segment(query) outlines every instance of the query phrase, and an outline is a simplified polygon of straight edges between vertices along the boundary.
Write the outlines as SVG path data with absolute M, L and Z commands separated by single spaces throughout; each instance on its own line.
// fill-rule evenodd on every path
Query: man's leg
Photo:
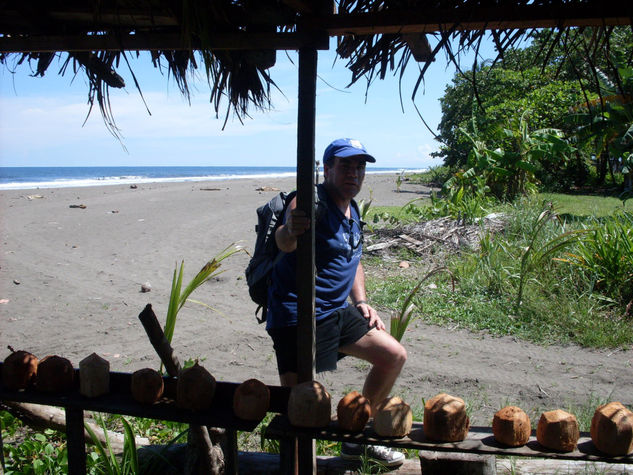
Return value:
M 373 328 L 361 338 L 354 343 L 341 347 L 339 351 L 346 354 L 360 358 L 370 363 L 372 367 L 365 381 L 363 393 L 371 402 L 373 413 L 378 405 L 388 396 L 407 359 L 406 349 L 386 331 Z
M 371 402 L 372 413 L 375 413 L 377 407 L 389 394 L 406 361 L 407 355 L 404 347 L 386 331 L 373 328 L 356 342 L 338 348 L 340 352 L 360 358 L 371 363 L 372 367 L 365 381 L 363 393 Z M 345 459 L 357 460 L 364 455 L 388 467 L 401 465 L 406 458 L 404 454 L 388 447 L 377 445 L 364 446 L 343 441 L 341 448 L 341 457 Z

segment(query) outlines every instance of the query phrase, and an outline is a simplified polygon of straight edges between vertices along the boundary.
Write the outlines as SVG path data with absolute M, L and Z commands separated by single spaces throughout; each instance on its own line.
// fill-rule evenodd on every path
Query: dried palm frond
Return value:
M 33 9 L 15 2 L 23 22 L 32 26 L 34 35 L 76 34 L 78 39 L 99 35 L 114 37 L 149 32 L 156 33 L 177 31 L 182 39 L 182 48 L 177 50 L 151 50 L 151 60 L 154 67 L 167 70 L 168 77 L 174 80 L 182 94 L 189 100 L 190 94 L 190 82 L 198 69 L 204 69 L 211 91 L 210 99 L 217 116 L 226 100 L 226 122 L 231 112 L 240 120 L 248 115 L 249 108 L 266 109 L 270 108 L 270 88 L 275 84 L 266 70 L 274 64 L 275 51 L 241 50 L 214 50 L 211 46 L 214 33 L 238 33 L 247 31 L 291 31 L 295 13 L 277 0 L 185 0 L 181 2 L 154 0 L 121 0 L 109 2 L 94 0 L 83 2 L 80 10 L 92 12 L 93 20 L 87 27 L 85 21 L 65 24 L 54 20 L 55 9 L 64 9 L 54 4 Z M 86 74 L 89 86 L 88 99 L 90 113 L 95 103 L 99 107 L 107 128 L 118 138 L 119 134 L 110 103 L 110 88 L 124 88 L 124 81 L 116 71 L 122 58 L 130 71 L 136 87 L 142 95 L 140 85 L 123 50 L 109 51 L 54 53 L 47 52 L 10 54 L 0 52 L 0 63 L 12 69 L 28 63 L 36 76 L 43 76 L 57 56 L 63 63 L 58 73 Z M 142 12 L 157 21 L 153 27 L 138 27 L 121 19 L 120 24 L 105 23 L 104 17 L 123 10 Z M 170 25 L 169 30 L 158 21 L 158 17 L 174 18 L 177 25 Z M 274 20 L 285 19 L 282 25 L 271 24 L 265 13 L 275 12 Z M 9 61 L 16 56 L 16 62 Z

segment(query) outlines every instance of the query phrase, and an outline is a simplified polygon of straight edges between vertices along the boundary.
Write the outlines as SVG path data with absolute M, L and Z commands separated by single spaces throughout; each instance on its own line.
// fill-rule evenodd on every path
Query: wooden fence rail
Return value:
M 86 473 L 84 422 L 83 411 L 89 411 L 116 414 L 224 428 L 229 432 L 232 446 L 231 453 L 225 455 L 227 464 L 225 473 L 238 474 L 236 431 L 253 431 L 260 421 L 245 421 L 235 416 L 232 409 L 233 394 L 240 383 L 218 382 L 212 409 L 196 412 L 175 407 L 175 378 L 164 377 L 165 395 L 158 403 L 150 405 L 141 404 L 133 400 L 130 389 L 131 373 L 121 373 L 111 372 L 110 377 L 110 393 L 96 398 L 88 398 L 80 395 L 77 384 L 74 389 L 63 394 L 48 394 L 31 388 L 19 391 L 8 390 L 0 384 L 0 400 L 30 403 L 62 407 L 66 409 L 69 468 L 70 475 Z M 582 433 L 576 451 L 563 453 L 549 450 L 539 444 L 533 434 L 526 446 L 514 448 L 505 447 L 496 442 L 489 427 L 472 427 L 464 441 L 452 443 L 443 443 L 426 440 L 422 423 L 414 422 L 413 429 L 406 438 L 387 438 L 378 436 L 369 423 L 362 432 L 354 433 L 341 430 L 334 419 L 326 428 L 310 429 L 291 426 L 286 416 L 289 388 L 268 385 L 271 393 L 269 412 L 278 413 L 265 430 L 265 437 L 285 441 L 301 438 L 336 441 L 347 441 L 366 444 L 375 444 L 426 451 L 470 453 L 585 461 L 597 461 L 616 464 L 633 464 L 633 455 L 611 457 L 599 452 L 593 444 L 588 433 Z M 282 473 L 292 468 L 283 465 L 283 461 L 292 461 L 294 457 L 281 453 Z M 281 447 L 294 445 L 289 443 Z
M 237 444 L 236 431 L 253 431 L 260 421 L 246 421 L 235 416 L 232 409 L 233 394 L 240 383 L 224 382 L 217 382 L 212 409 L 197 412 L 176 407 L 175 401 L 176 379 L 169 377 L 164 377 L 165 389 L 164 397 L 158 402 L 151 405 L 141 404 L 133 400 L 130 389 L 131 373 L 110 372 L 110 393 L 94 398 L 88 398 L 81 395 L 78 389 L 78 370 L 76 370 L 76 387 L 64 394 L 52 394 L 38 391 L 32 388 L 16 391 L 7 389 L 0 382 L 0 401 L 26 402 L 51 406 L 63 407 L 66 411 L 66 428 L 68 447 L 69 473 L 73 475 L 86 473 L 84 423 L 83 411 L 91 411 L 186 423 L 227 429 L 233 452 L 225 455 L 227 464 L 226 473 L 238 473 L 237 460 Z M 277 386 L 269 386 L 271 397 L 270 412 L 286 412 L 289 389 Z

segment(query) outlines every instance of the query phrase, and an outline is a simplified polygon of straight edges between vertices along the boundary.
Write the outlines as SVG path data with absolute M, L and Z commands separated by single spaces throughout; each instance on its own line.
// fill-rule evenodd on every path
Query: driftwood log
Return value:
M 223 446 L 225 442 L 225 430 L 218 428 L 210 428 L 191 424 L 187 450 L 187 462 L 185 468 L 185 474 L 209 474 L 218 475 L 224 473 L 225 461 Z M 177 377 L 180 369 L 180 364 L 153 311 L 151 304 L 147 304 L 143 311 L 139 314 L 139 318 L 148 336 L 151 343 L 171 377 Z
M 24 423 L 37 430 L 50 429 L 56 430 L 62 432 L 66 432 L 66 418 L 65 411 L 56 407 L 37 404 L 12 402 L 13 401 L 3 401 L 1 407 L 9 412 Z M 122 453 L 124 445 L 124 434 L 112 431 L 104 431 L 101 426 L 89 420 L 83 422 L 90 427 L 102 444 L 106 445 L 106 434 L 112 448 L 115 453 Z M 135 437 L 136 446 L 146 446 L 150 444 L 149 439 L 142 437 Z M 85 437 L 87 442 L 92 444 L 92 440 L 86 430 Z

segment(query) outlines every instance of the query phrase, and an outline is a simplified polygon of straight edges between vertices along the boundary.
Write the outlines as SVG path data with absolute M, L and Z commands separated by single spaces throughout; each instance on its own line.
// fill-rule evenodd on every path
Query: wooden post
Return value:
M 85 442 L 84 423 L 83 410 L 77 408 L 65 407 L 66 421 L 66 430 L 68 449 L 68 467 L 70 475 L 86 475 L 86 459 Z
M 298 108 L 297 166 L 297 207 L 305 212 L 314 224 L 315 208 L 315 131 L 316 95 L 317 53 L 315 48 L 299 49 Z M 314 367 L 315 345 L 314 337 L 315 327 L 315 268 L 314 225 L 312 225 L 309 231 L 300 237 L 297 244 L 297 281 L 298 303 L 298 382 L 310 381 L 314 379 Z M 316 460 L 313 440 L 299 437 L 298 444 L 298 470 L 300 474 L 316 473 Z

